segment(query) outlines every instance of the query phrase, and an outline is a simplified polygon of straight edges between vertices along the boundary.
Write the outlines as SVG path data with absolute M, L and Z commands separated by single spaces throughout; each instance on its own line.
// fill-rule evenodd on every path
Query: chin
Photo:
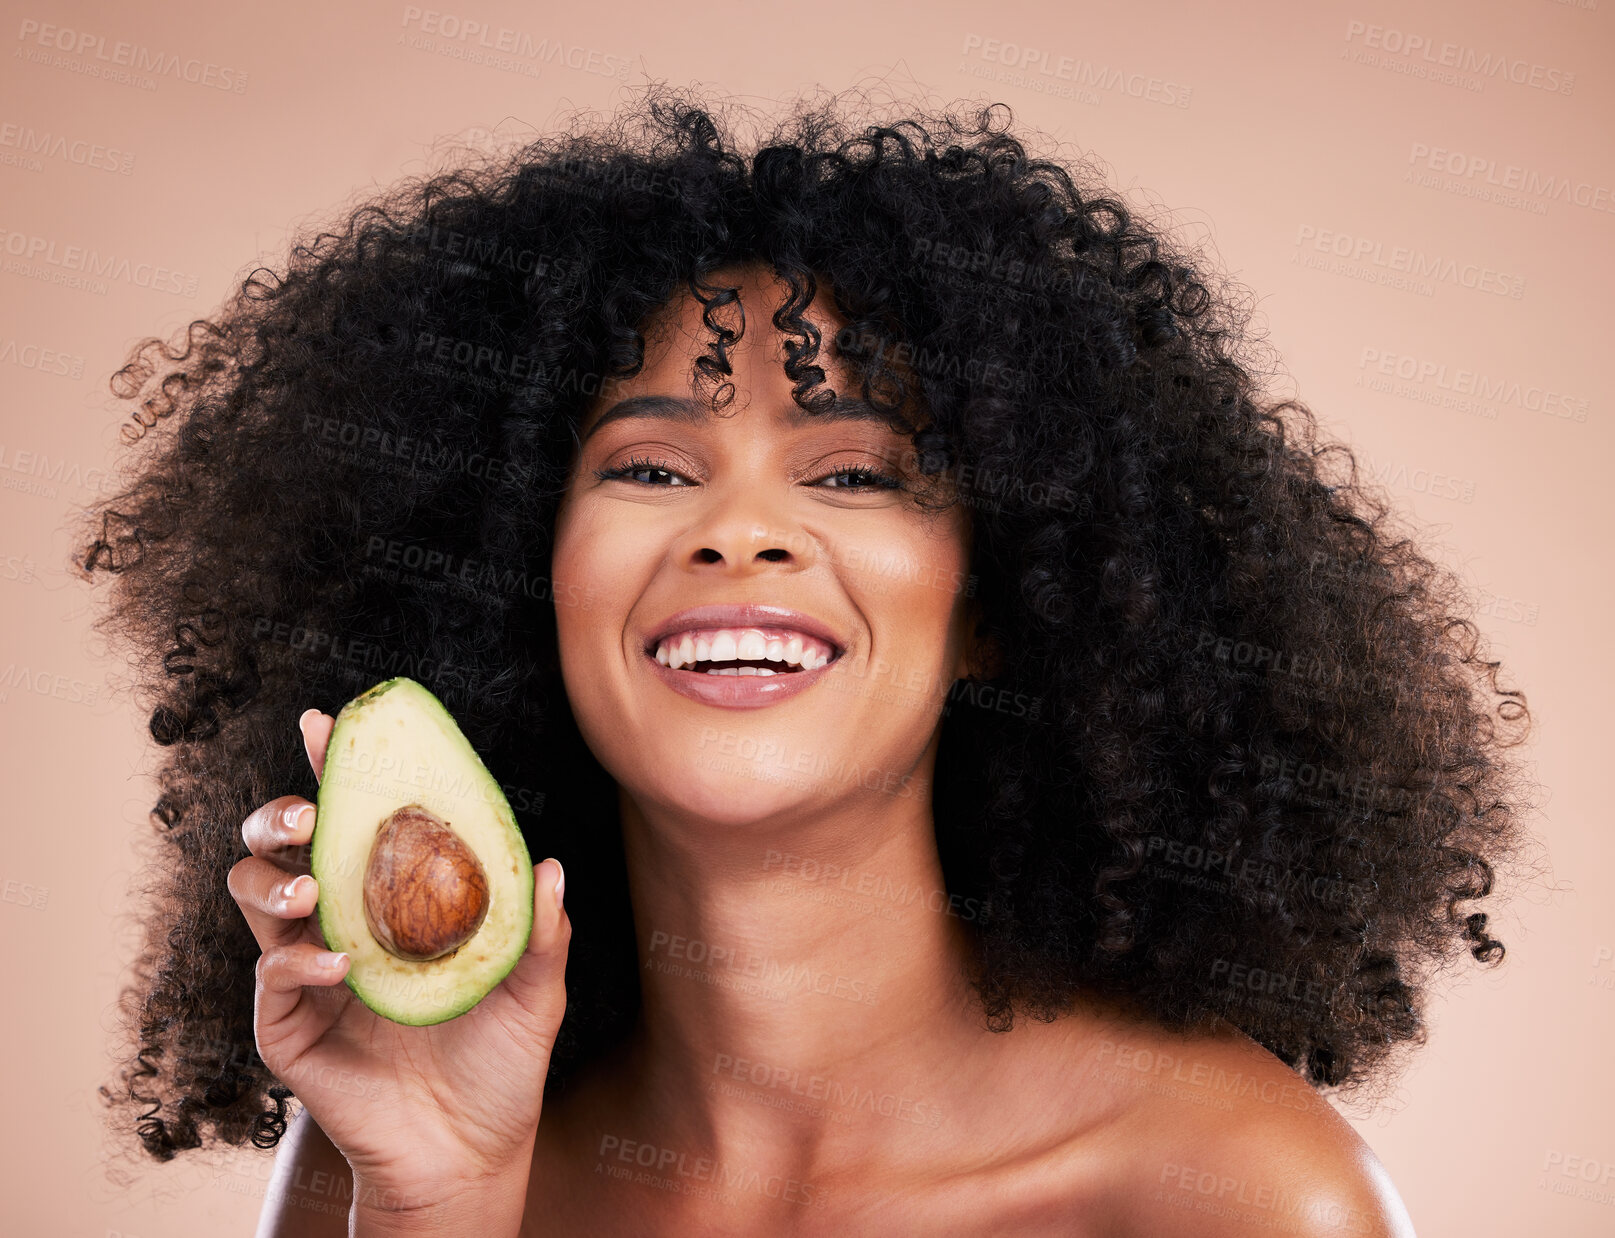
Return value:
M 620 784 L 641 804 L 655 804 L 682 816 L 688 816 L 711 826 L 741 828 L 766 823 L 811 807 L 816 797 L 802 775 L 733 757 L 713 757 L 709 766 L 690 763 L 686 775 L 675 782 L 661 780 L 649 785 L 619 779 Z

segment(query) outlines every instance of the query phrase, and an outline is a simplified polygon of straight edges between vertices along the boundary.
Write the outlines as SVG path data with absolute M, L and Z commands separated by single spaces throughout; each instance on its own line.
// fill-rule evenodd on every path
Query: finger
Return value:
M 318 781 L 322 778 L 326 750 L 336 719 L 316 709 L 309 709 L 299 719 L 299 727 L 304 739 L 305 751 Z
M 564 910 L 560 895 L 564 893 L 564 871 L 558 860 L 549 858 L 534 868 L 534 918 L 526 950 L 502 984 L 522 1012 L 533 1036 L 551 1049 L 566 1007 L 564 976 L 570 938 L 570 921 Z
M 570 923 L 565 913 L 563 903 L 565 875 L 559 860 L 551 856 L 534 869 L 534 922 L 524 956 L 551 958 L 559 954 L 563 962 L 570 933 Z
M 266 859 L 295 871 L 305 873 L 309 871 L 309 854 L 306 845 L 311 840 L 315 819 L 314 805 L 303 796 L 287 795 L 270 800 L 250 814 L 242 824 L 242 836 L 251 854 Z
M 266 951 L 302 940 L 311 942 L 318 937 L 309 918 L 317 901 L 319 887 L 312 876 L 291 874 L 266 859 L 248 856 L 233 866 L 227 875 L 227 887 L 243 913 L 261 950 Z
M 316 1025 L 299 1026 L 298 1008 L 303 999 L 303 986 L 340 986 L 352 961 L 344 954 L 336 967 L 320 966 L 320 959 L 336 957 L 313 943 L 296 943 L 265 950 L 256 964 L 255 1025 L 261 1051 L 268 1049 L 277 1059 L 296 1058 L 325 1031 L 337 1007 Z

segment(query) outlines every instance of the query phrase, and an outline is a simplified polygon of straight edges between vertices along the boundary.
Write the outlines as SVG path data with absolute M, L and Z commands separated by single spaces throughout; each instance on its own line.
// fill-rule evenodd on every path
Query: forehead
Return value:
M 583 443 L 604 426 L 613 422 L 631 419 L 651 420 L 697 428 L 720 416 L 707 401 L 696 397 L 656 393 L 642 393 L 603 403 L 591 408 L 580 435 Z M 895 414 L 880 410 L 858 397 L 839 393 L 823 411 L 809 413 L 789 399 L 778 405 L 779 414 L 790 429 L 838 423 L 859 422 L 889 429 L 892 433 L 908 435 L 913 427 Z
M 790 287 L 768 267 L 755 264 L 716 271 L 702 279 L 704 296 L 732 288 L 739 305 L 732 300 L 707 307 L 683 285 L 671 299 L 648 315 L 641 328 L 645 341 L 644 364 L 635 376 L 617 379 L 588 402 L 578 426 L 581 444 L 607 424 L 629 418 L 658 420 L 694 428 L 747 407 L 753 399 L 775 408 L 789 429 L 823 424 L 860 422 L 906 436 L 916 429 L 914 401 L 905 412 L 883 411 L 861 397 L 856 369 L 835 351 L 835 336 L 846 325 L 825 282 L 816 282 L 812 304 L 799 311 L 802 321 L 818 330 L 817 352 L 811 363 L 824 370 L 824 380 L 810 389 L 809 398 L 822 402 L 826 391 L 834 398 L 819 412 L 806 412 L 790 396 L 793 382 L 784 371 L 787 341 L 801 342 L 801 337 L 776 324 L 773 317 L 790 296 Z M 715 413 L 711 395 L 698 392 L 696 360 L 703 355 L 714 356 L 715 327 L 741 336 L 724 347 L 731 371 L 716 380 L 735 386 L 731 409 Z
M 831 285 L 815 277 L 810 304 L 796 305 L 790 321 L 775 321 L 791 301 L 791 285 L 764 264 L 755 263 L 711 272 L 700 279 L 699 297 L 682 281 L 669 299 L 646 315 L 640 327 L 645 340 L 644 375 L 686 371 L 700 354 L 711 354 L 720 333 L 725 334 L 725 355 L 737 372 L 726 377 L 738 382 L 748 367 L 783 364 L 787 343 L 805 343 L 795 321 L 819 334 L 815 363 L 825 369 L 828 376 L 842 374 L 847 363 L 836 355 L 834 340 L 848 322 L 835 305 Z
M 727 322 L 736 313 L 732 301 L 737 299 L 745 306 L 748 336 L 753 323 L 772 329 L 771 316 L 791 295 L 791 283 L 764 260 L 754 260 L 720 267 L 701 275 L 697 281 L 701 296 L 692 292 L 689 279 L 680 279 L 667 301 L 651 310 L 646 317 L 647 323 L 660 328 L 676 324 L 701 326 L 702 314 L 708 311 L 703 299 L 721 298 L 731 304 L 716 306 L 712 311 Z M 835 305 L 832 287 L 825 277 L 814 272 L 812 301 L 799 310 L 801 316 L 820 326 L 844 324 L 845 319 Z M 806 273 L 799 272 L 795 278 L 805 296 Z

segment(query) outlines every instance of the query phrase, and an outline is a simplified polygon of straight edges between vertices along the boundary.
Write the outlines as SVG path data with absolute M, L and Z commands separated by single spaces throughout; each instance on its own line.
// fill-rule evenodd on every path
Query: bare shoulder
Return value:
M 352 1198 L 352 1172 L 346 1160 L 304 1108 L 295 1116 L 277 1147 L 274 1169 L 265 1193 L 265 1200 L 255 1238 L 278 1238 L 295 1235 L 299 1238 L 347 1238 Z
M 1232 1235 L 1273 1230 L 1300 1238 L 1415 1238 L 1411 1221 L 1384 1167 L 1360 1136 L 1313 1087 L 1269 1052 L 1232 1028 L 1214 1034 L 1180 1035 L 1142 1022 L 1119 1020 L 1099 1027 L 1083 1055 L 1088 1084 L 1106 1090 L 1113 1103 L 1106 1141 L 1112 1151 L 1103 1194 L 1111 1232 L 1127 1235 Z

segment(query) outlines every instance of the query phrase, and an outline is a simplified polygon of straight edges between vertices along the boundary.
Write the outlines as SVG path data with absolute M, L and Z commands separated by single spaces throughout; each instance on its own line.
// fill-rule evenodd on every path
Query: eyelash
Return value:
M 841 486 L 831 488 L 846 490 L 890 490 L 901 489 L 901 482 L 897 477 L 867 465 L 854 465 L 823 476 L 827 477 L 855 477 L 875 485 Z M 657 483 L 641 482 L 629 477 L 631 473 L 642 471 L 658 471 L 683 476 L 663 462 L 635 457 L 617 466 L 594 470 L 594 475 L 601 480 L 621 479 L 630 481 L 636 485 L 656 487 Z

